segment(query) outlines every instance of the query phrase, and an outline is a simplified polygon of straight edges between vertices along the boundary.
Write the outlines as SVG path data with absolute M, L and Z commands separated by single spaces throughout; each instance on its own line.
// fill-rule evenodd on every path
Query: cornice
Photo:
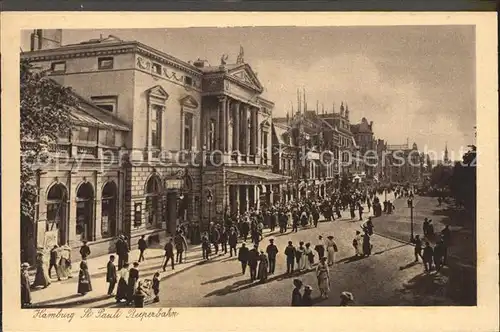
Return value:
M 75 50 L 69 49 L 67 50 L 63 48 L 40 51 L 22 53 L 20 58 L 29 59 L 35 61 L 49 61 L 70 59 L 99 56 L 115 55 L 131 53 L 135 52 L 135 46 L 127 46 L 125 47 L 117 47 L 112 49 L 90 50 Z

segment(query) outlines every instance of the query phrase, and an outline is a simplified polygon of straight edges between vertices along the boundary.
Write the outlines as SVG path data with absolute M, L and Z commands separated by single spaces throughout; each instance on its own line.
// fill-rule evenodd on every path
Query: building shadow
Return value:
M 107 299 L 112 298 L 107 295 L 103 295 L 98 297 L 86 298 L 84 296 L 77 294 L 73 295 L 48 301 L 41 302 L 34 304 L 30 307 L 31 309 L 42 308 L 70 308 L 74 307 L 93 303 L 101 301 Z M 56 303 L 54 302 L 66 300 L 73 298 L 79 298 L 78 300 L 61 303 Z

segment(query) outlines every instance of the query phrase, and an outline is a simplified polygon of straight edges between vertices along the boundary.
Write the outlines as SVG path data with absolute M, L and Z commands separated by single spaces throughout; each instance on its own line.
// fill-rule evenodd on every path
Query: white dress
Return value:
M 312 269 L 312 266 L 309 260 L 309 256 L 312 252 L 312 250 L 311 249 L 306 247 L 304 250 L 304 252 L 303 256 L 305 259 L 305 269 L 308 270 Z
M 306 267 L 306 262 L 307 258 L 305 252 L 305 248 L 300 248 L 300 247 L 296 250 L 302 253 L 299 260 L 298 265 L 298 269 L 300 270 L 304 270 Z
M 336 245 L 334 241 L 329 239 L 328 238 L 325 242 L 325 244 L 327 255 L 327 261 L 329 265 L 334 264 L 335 262 L 335 252 L 334 248 Z

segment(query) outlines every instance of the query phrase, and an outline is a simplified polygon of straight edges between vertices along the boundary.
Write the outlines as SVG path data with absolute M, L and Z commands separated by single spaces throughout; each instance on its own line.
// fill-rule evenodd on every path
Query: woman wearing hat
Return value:
M 27 263 L 23 263 L 21 266 L 21 307 L 23 308 L 27 307 L 31 305 L 31 300 L 30 283 L 29 278 L 28 269 L 30 265 Z
M 129 271 L 128 278 L 128 304 L 132 304 L 134 300 L 135 291 L 136 289 L 137 283 L 139 279 L 139 271 L 138 269 L 139 263 L 134 261 L 133 266 Z
M 44 288 L 48 287 L 51 284 L 46 265 L 45 264 L 44 255 L 43 253 L 39 253 L 37 254 L 36 263 L 36 272 L 35 279 L 32 287 L 36 287 L 41 286 Z
M 327 259 L 326 257 L 322 257 L 322 258 L 316 269 L 316 274 L 318 282 L 318 287 L 320 291 L 322 299 L 323 298 L 328 298 L 328 294 L 330 290 L 330 285 L 329 287 L 330 282 L 329 278 L 330 278 L 328 265 L 326 264 Z
M 266 281 L 268 277 L 268 271 L 269 263 L 267 255 L 265 254 L 263 250 L 260 251 L 259 260 L 259 264 L 258 268 L 257 279 L 262 283 L 266 282 Z
M 91 283 L 90 274 L 89 274 L 87 262 L 84 259 L 80 264 L 80 269 L 78 279 L 78 284 L 77 293 L 83 295 L 84 295 L 89 292 L 92 291 L 92 287 Z
M 302 295 L 300 292 L 301 287 L 302 289 L 303 284 L 301 280 L 299 279 L 295 279 L 294 278 L 293 283 L 295 287 L 293 290 L 292 295 L 292 301 L 291 306 L 301 306 L 302 304 Z
M 335 262 L 335 253 L 338 251 L 337 246 L 334 240 L 332 235 L 329 235 L 326 240 L 325 243 L 327 254 L 328 265 L 333 265 Z
M 340 306 L 347 306 L 354 301 L 354 298 L 352 293 L 345 291 L 341 293 L 340 298 Z
M 311 297 L 312 291 L 312 287 L 308 285 L 307 284 L 304 288 L 304 293 L 302 297 L 302 306 L 312 306 L 312 295 Z

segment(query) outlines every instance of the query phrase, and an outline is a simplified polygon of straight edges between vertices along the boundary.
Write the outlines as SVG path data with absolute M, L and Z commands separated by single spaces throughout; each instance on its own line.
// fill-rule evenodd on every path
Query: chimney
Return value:
M 205 65 L 205 61 L 200 59 L 199 57 L 197 60 L 193 62 L 193 65 L 198 68 L 203 68 Z
M 33 51 L 58 48 L 62 46 L 62 29 L 35 29 L 31 35 L 31 45 L 30 50 Z

